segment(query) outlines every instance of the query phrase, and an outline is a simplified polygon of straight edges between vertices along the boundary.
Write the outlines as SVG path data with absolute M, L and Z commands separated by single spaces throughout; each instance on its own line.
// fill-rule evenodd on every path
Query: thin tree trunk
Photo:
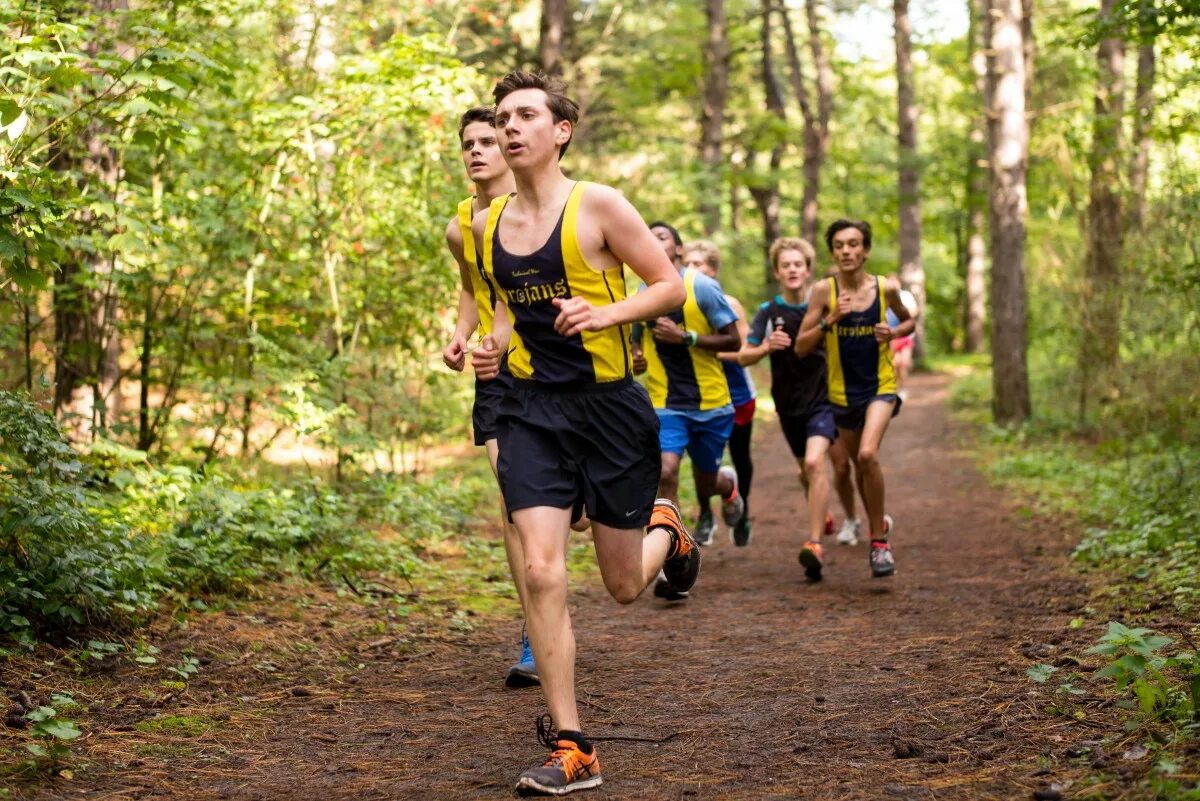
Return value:
M 1150 139 L 1154 110 L 1154 85 L 1156 74 L 1156 57 L 1154 41 L 1139 45 L 1135 104 L 1136 112 L 1133 134 L 1134 153 L 1130 167 L 1130 186 L 1131 198 L 1128 226 L 1131 230 L 1141 230 L 1144 224 L 1146 197 L 1146 181 L 1149 161 Z
M 794 96 L 804 120 L 803 151 L 804 190 L 801 205 L 801 235 L 811 243 L 815 237 L 820 171 L 823 154 L 821 147 L 822 134 L 819 125 L 817 112 L 812 106 L 803 74 L 803 70 L 791 23 L 789 9 L 782 5 L 778 10 L 782 23 L 790 81 Z
M 964 349 L 969 353 L 981 353 L 985 344 L 986 302 L 986 267 L 985 218 L 987 203 L 987 175 L 985 171 L 987 155 L 987 116 L 982 110 L 987 104 L 986 88 L 987 68 L 986 43 L 982 40 L 983 18 L 987 11 L 986 0 L 968 0 L 970 16 L 970 29 L 968 37 L 971 67 L 975 77 L 975 87 L 981 110 L 973 119 L 968 150 L 967 181 L 967 231 L 964 318 Z
M 563 54 L 566 37 L 568 12 L 566 0 L 543 0 L 540 24 L 540 33 L 538 54 L 541 71 L 549 75 L 561 75 L 563 71 Z
M 724 0 L 707 0 L 706 8 L 708 28 L 707 41 L 704 52 L 705 75 L 704 96 L 701 124 L 700 156 L 704 172 L 699 205 L 706 236 L 711 236 L 720 226 L 719 186 L 722 163 L 723 127 L 728 90 L 730 53 Z
M 894 0 L 894 18 L 896 59 L 899 167 L 899 215 L 900 277 L 902 285 L 914 295 L 921 309 L 925 310 L 925 279 L 921 256 L 920 167 L 917 143 L 917 126 L 919 110 L 916 104 L 913 77 L 911 34 L 911 23 L 908 10 L 908 0 Z M 918 317 L 915 338 L 918 359 L 922 354 L 924 339 L 924 314 Z
M 1088 248 L 1085 272 L 1086 280 L 1085 317 L 1080 354 L 1080 371 L 1086 377 L 1098 377 L 1101 390 L 1107 390 L 1117 365 L 1120 326 L 1121 264 L 1123 238 L 1120 187 L 1121 129 L 1124 106 L 1124 41 L 1116 36 L 1100 40 L 1096 55 L 1098 71 L 1094 103 L 1092 146 L 1089 161 L 1091 176 L 1088 221 Z M 1102 24 L 1111 22 L 1116 0 L 1101 0 L 1100 19 Z M 1081 415 L 1086 413 L 1086 398 L 1097 384 L 1085 379 L 1081 399 Z
M 782 235 L 779 218 L 780 198 L 778 187 L 778 178 L 784 150 L 784 142 L 780 140 L 774 144 L 770 153 L 768 171 L 756 176 L 749 189 L 762 218 L 764 235 L 763 244 L 766 286 L 770 286 L 775 277 L 769 257 L 769 249 L 772 242 Z M 767 109 L 779 119 L 786 123 L 786 114 L 782 93 L 774 69 L 770 36 L 771 20 L 771 0 L 763 0 L 763 10 L 760 34 L 762 53 L 762 77 Z M 754 164 L 759 160 L 755 156 Z
M 809 38 L 809 47 L 816 73 L 817 109 L 818 157 L 811 168 L 806 154 L 805 167 L 805 183 L 802 213 L 802 230 L 804 238 L 815 245 L 819 236 L 819 207 L 820 171 L 830 143 L 830 128 L 833 104 L 834 73 L 829 56 L 823 45 L 817 7 L 818 0 L 807 0 L 805 5 Z
M 1025 218 L 1027 213 L 1026 181 L 1028 146 L 1028 126 L 1026 118 L 1025 61 L 1022 0 L 990 0 L 987 16 L 989 49 L 988 68 L 990 179 L 990 232 L 992 259 L 991 303 L 992 309 L 993 415 L 997 423 L 1010 424 L 1027 419 L 1031 412 L 1027 367 L 1026 294 L 1024 279 Z

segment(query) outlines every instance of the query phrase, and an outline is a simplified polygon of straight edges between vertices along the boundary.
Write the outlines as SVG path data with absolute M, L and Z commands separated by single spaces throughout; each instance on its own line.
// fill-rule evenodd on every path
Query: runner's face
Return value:
M 509 170 L 504 160 L 497 138 L 497 133 L 494 127 L 484 122 L 472 122 L 463 130 L 462 145 L 462 159 L 469 178 L 475 182 L 485 182 L 495 179 Z
M 684 254 L 684 263 L 685 267 L 695 269 L 711 278 L 716 278 L 717 272 L 709 263 L 701 252 L 697 251 L 689 251 Z
M 790 290 L 798 290 L 803 288 L 808 278 L 810 270 L 807 260 L 801 251 L 792 249 L 781 250 L 778 255 L 776 263 L 776 276 L 782 288 Z
M 867 259 L 869 251 L 864 245 L 862 233 L 856 228 L 844 228 L 833 235 L 832 240 L 832 255 L 835 266 L 842 272 L 852 272 L 862 267 Z
M 667 256 L 674 265 L 678 261 L 679 250 L 671 231 L 663 227 L 657 226 L 651 229 L 652 234 L 657 238 Z
M 546 93 L 539 89 L 522 89 L 507 95 L 496 108 L 496 129 L 498 141 L 505 160 L 512 169 L 526 168 L 552 160 L 557 160 L 560 146 L 570 140 L 571 124 L 565 120 L 555 123 L 553 114 L 548 106 Z

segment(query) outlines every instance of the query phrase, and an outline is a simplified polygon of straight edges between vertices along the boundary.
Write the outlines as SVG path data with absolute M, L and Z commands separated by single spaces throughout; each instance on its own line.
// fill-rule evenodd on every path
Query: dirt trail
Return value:
M 947 379 L 920 375 L 883 448 L 899 575 L 888 581 L 870 579 L 865 546 L 830 546 L 826 581 L 808 585 L 796 560 L 804 520 L 793 461 L 773 420 L 759 423 L 754 494 L 755 528 L 751 547 L 735 550 L 723 529 L 706 555 L 701 580 L 688 603 L 670 607 L 648 596 L 628 608 L 614 604 L 599 584 L 578 588 L 571 602 L 579 649 L 578 679 L 585 729 L 598 740 L 607 783 L 585 797 L 612 799 L 829 799 L 1026 798 L 1049 780 L 1036 758 L 1087 734 L 1070 720 L 1046 718 L 1023 670 L 1035 661 L 1053 661 L 1069 611 L 1081 600 L 1078 585 L 1061 568 L 1062 535 L 1037 530 L 959 454 L 944 405 Z M 314 677 L 311 692 L 253 698 L 260 717 L 253 736 L 218 736 L 189 758 L 103 766 L 41 792 L 39 797 L 415 799 L 508 798 L 517 773 L 545 755 L 534 736 L 534 720 L 544 709 L 539 691 L 504 691 L 499 679 L 514 653 L 515 623 L 480 626 L 469 637 L 440 641 L 405 657 L 367 659 L 356 684 L 323 688 Z

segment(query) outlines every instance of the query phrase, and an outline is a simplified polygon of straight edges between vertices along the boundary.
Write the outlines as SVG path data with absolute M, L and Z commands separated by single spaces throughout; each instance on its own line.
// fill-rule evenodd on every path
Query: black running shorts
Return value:
M 513 378 L 506 369 L 501 371 L 494 380 L 486 381 L 475 380 L 475 398 L 472 413 L 472 425 L 474 433 L 474 443 L 478 446 L 484 445 L 488 440 L 497 438 L 497 422 L 502 401 L 512 387 Z
M 835 425 L 833 409 L 827 405 L 821 405 L 806 415 L 779 415 L 780 424 L 791 451 L 796 459 L 803 459 L 806 453 L 807 439 L 815 436 L 824 437 L 832 443 L 837 440 L 837 430 Z
M 513 387 L 504 397 L 498 422 L 499 440 L 498 478 L 509 513 L 531 507 L 571 508 L 576 520 L 584 508 L 592 521 L 618 529 L 640 529 L 649 523 L 659 481 L 661 458 L 659 449 L 658 420 L 645 389 L 631 380 L 557 388 L 515 379 Z
M 872 397 L 865 403 L 855 407 L 849 407 L 833 406 L 833 411 L 835 422 L 838 428 L 856 431 L 860 431 L 864 428 L 867 408 L 873 403 L 883 402 L 892 404 L 892 418 L 899 414 L 902 403 L 902 399 L 897 394 L 883 394 Z

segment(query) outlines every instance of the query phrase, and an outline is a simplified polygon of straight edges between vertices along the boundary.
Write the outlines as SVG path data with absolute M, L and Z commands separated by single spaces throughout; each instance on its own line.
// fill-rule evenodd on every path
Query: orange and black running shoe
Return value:
M 558 796 L 565 795 L 574 791 L 596 787 L 602 783 L 599 760 L 594 748 L 591 754 L 585 754 L 573 740 L 559 738 L 553 730 L 553 723 L 549 715 L 543 715 L 537 722 L 539 741 L 551 751 L 550 757 L 543 765 L 532 768 L 522 773 L 516 786 L 517 793 L 522 796 L 551 795 Z
M 660 498 L 655 501 L 649 528 L 666 528 L 670 534 L 671 540 L 670 548 L 662 568 L 665 578 L 677 592 L 686 592 L 693 586 L 699 573 L 701 560 L 700 549 L 683 524 L 679 511 L 669 499 Z
M 813 582 L 818 582 L 822 579 L 823 559 L 823 546 L 817 542 L 810 541 L 805 544 L 799 553 L 798 557 L 800 564 L 804 567 L 807 578 Z

